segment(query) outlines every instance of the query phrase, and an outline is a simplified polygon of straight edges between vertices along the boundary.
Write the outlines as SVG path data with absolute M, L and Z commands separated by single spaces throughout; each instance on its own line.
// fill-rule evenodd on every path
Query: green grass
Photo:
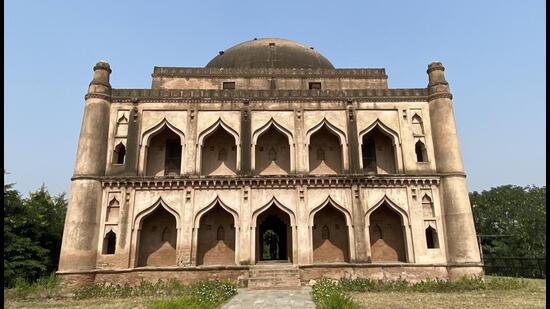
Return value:
M 143 281 L 136 285 L 124 284 L 95 284 L 88 287 L 66 291 L 54 275 L 40 280 L 32 285 L 21 281 L 12 289 L 4 290 L 4 304 L 8 307 L 49 307 L 54 304 L 63 303 L 58 307 L 84 307 L 88 306 L 93 307 L 99 306 L 104 307 L 126 307 L 125 303 L 132 309 L 137 299 L 141 309 L 146 306 L 150 308 L 199 308 L 210 309 L 218 308 L 226 301 L 237 293 L 236 283 L 229 281 L 220 281 L 216 280 L 199 282 L 189 285 L 183 285 L 175 280 L 151 282 Z

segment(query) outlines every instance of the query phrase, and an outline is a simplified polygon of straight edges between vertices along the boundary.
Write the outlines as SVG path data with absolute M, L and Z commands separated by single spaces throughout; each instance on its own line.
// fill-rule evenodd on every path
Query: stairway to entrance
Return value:
M 253 289 L 280 288 L 293 288 L 300 287 L 300 276 L 298 267 L 287 262 L 277 262 L 261 263 L 261 262 L 249 268 L 248 288 Z

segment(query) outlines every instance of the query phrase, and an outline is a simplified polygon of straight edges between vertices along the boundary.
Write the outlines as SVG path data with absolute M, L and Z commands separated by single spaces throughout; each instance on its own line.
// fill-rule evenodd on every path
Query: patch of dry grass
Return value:
M 519 289 L 503 290 L 487 290 L 460 292 L 428 293 L 414 292 L 357 292 L 349 293 L 355 303 L 359 305 L 363 308 L 455 308 L 493 308 L 497 309 L 514 308 L 546 308 L 546 280 L 538 279 L 526 279 L 529 283 L 527 287 Z M 493 278 L 489 277 L 485 280 L 490 280 Z

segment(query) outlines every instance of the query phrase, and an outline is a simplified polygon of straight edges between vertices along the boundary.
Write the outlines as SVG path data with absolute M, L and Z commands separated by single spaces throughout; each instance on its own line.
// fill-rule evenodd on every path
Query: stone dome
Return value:
M 244 42 L 234 46 L 222 52 L 210 61 L 206 66 L 208 68 L 295 68 L 328 69 L 335 69 L 329 60 L 311 48 L 297 42 L 289 40 L 276 38 L 262 38 Z

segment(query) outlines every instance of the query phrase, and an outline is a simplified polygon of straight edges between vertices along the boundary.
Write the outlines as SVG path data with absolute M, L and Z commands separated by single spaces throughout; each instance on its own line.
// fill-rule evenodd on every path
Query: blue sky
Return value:
M 545 1 L 537 1 L 296 1 L 43 1 L 9 0 L 5 2 L 4 105 L 4 167 L 10 173 L 5 179 L 25 194 L 45 183 L 52 193 L 68 192 L 74 164 L 87 86 L 91 78 L 93 65 L 99 60 L 106 59 L 112 67 L 111 83 L 114 88 L 147 88 L 151 86 L 151 74 L 154 66 L 179 66 L 202 67 L 221 50 L 254 37 L 280 37 L 295 40 L 314 47 L 337 67 L 382 67 L 386 69 L 390 88 L 413 88 L 427 86 L 426 65 L 435 60 L 443 62 L 454 99 L 455 113 L 470 191 L 488 189 L 502 184 L 545 185 L 546 151 L 546 86 Z

